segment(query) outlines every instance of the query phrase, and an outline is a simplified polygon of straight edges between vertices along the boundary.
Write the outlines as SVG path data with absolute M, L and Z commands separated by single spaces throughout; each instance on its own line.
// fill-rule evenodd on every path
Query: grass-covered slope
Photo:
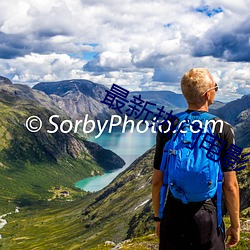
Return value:
M 154 223 L 152 219 L 151 185 L 152 165 L 154 149 L 151 149 L 133 163 L 125 172 L 121 174 L 106 188 L 96 193 L 87 194 L 83 197 L 70 202 L 55 200 L 46 204 L 21 209 L 20 214 L 13 214 L 6 217 L 8 223 L 0 232 L 3 236 L 2 245 L 6 249 L 58 249 L 62 250 L 75 249 L 85 249 L 98 250 L 111 249 L 113 246 L 105 246 L 105 241 L 112 241 L 123 249 L 133 249 L 137 250 L 144 249 L 157 249 L 158 242 L 155 235 L 144 236 L 154 232 Z M 244 209 L 241 214 L 249 217 L 248 213 L 250 196 L 249 189 L 249 170 L 250 162 L 244 171 L 238 173 L 242 197 L 241 196 L 242 209 Z M 241 241 L 239 245 L 236 249 L 247 249 L 250 235 L 248 218 L 242 218 L 242 226 Z M 228 225 L 230 219 L 226 218 L 226 224 Z M 246 149 L 243 153 L 250 152 L 250 149 Z M 133 239 L 128 241 L 123 241 L 127 239 Z
M 8 222 L 0 232 L 2 236 L 0 243 L 0 249 L 11 250 L 11 249 L 20 250 L 48 249 L 53 250 L 68 249 L 80 249 L 84 242 L 83 226 L 81 222 L 81 210 L 84 201 L 78 199 L 78 201 L 53 201 L 27 207 L 20 208 L 20 213 L 14 213 L 5 217 Z
M 237 171 L 237 178 L 239 183 L 240 191 L 240 200 L 242 215 L 247 216 L 245 217 L 250 217 L 250 159 L 250 155 L 246 156 L 241 160 L 246 160 L 248 159 L 249 161 L 244 163 L 239 164 L 239 167 L 247 166 L 246 168 L 240 171 Z M 250 153 L 250 148 L 245 148 L 242 153 L 242 155 Z
M 17 205 L 33 204 L 39 200 L 50 198 L 49 190 L 54 186 L 60 185 L 74 188 L 74 183 L 86 177 L 103 172 L 112 168 L 122 167 L 125 163 L 122 159 L 110 151 L 104 149 L 96 144 L 84 141 L 84 138 L 80 136 L 74 136 L 70 133 L 66 134 L 59 131 L 53 134 L 47 133 L 47 130 L 53 130 L 53 126 L 49 124 L 48 120 L 51 115 L 60 115 L 60 119 L 57 120 L 58 126 L 61 121 L 67 117 L 63 112 L 56 107 L 50 97 L 40 91 L 32 90 L 28 86 L 9 84 L 0 84 L 0 181 L 1 185 L 0 208 L 0 215 Z M 43 123 L 43 127 L 39 132 L 35 133 L 29 132 L 25 126 L 27 118 L 34 115 L 39 116 Z M 98 151 L 102 157 L 98 156 Z
M 67 201 L 64 199 L 55 199 L 50 202 L 43 203 L 40 205 L 34 204 L 33 206 L 21 208 L 20 213 L 7 216 L 8 222 L 0 232 L 3 238 L 0 243 L 4 249 L 88 249 L 108 240 L 112 240 L 118 243 L 133 234 L 130 230 L 130 226 L 137 217 L 145 214 L 146 228 L 143 228 L 140 233 L 153 230 L 153 224 L 151 220 L 151 203 L 150 199 L 151 166 L 153 150 L 136 160 L 125 173 L 117 177 L 115 181 L 102 191 L 90 194 L 86 194 L 81 198 L 73 198 L 74 201 Z M 145 212 L 143 208 L 147 208 Z M 135 229 L 131 231 L 139 231 Z

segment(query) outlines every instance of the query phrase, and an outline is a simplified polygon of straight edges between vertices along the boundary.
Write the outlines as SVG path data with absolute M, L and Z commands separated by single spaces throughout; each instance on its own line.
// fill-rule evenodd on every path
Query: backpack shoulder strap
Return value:
M 180 120 L 178 121 L 180 121 L 184 120 L 187 116 L 194 112 L 198 112 L 199 111 L 194 111 L 190 113 L 189 113 L 185 111 L 183 112 L 181 112 L 174 115 Z M 206 120 L 210 120 L 216 118 L 217 118 L 217 116 L 212 114 L 208 112 L 205 112 L 201 114 L 204 119 Z
M 220 231 L 224 232 L 222 224 L 222 190 L 223 174 L 221 169 L 219 170 L 218 179 L 217 196 L 216 202 L 217 210 L 217 226 L 222 230 Z
M 202 113 L 202 117 L 207 120 L 211 120 L 215 118 L 217 118 L 217 116 L 207 112 L 203 112 L 205 113 Z
M 174 116 L 178 118 L 178 122 L 174 125 L 178 126 L 178 125 L 181 121 L 185 120 L 185 118 L 190 114 L 188 112 L 184 111 L 185 112 L 181 112 L 174 115 Z
M 223 174 L 220 166 L 218 176 L 217 197 L 216 201 L 217 211 L 217 225 L 221 230 L 223 233 L 222 220 L 222 190 Z M 211 120 L 218 117 L 210 113 L 206 112 L 202 114 L 203 119 L 207 120 Z
M 185 112 L 180 112 L 174 115 L 175 116 L 180 120 L 181 120 L 187 116 L 188 114 L 188 112 L 184 111 Z

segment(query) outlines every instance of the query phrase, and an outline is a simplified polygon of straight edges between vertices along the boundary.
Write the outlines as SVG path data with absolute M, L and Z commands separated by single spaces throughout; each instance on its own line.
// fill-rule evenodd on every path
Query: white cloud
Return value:
M 136 89 L 151 90 L 158 89 L 179 91 L 179 81 L 184 72 L 193 67 L 207 67 L 218 81 L 223 94 L 218 93 L 218 98 L 227 99 L 234 98 L 248 92 L 249 88 L 249 62 L 239 60 L 235 62 L 237 58 L 246 58 L 229 43 L 222 45 L 226 38 L 219 34 L 236 34 L 244 21 L 247 28 L 250 4 L 248 0 L 231 1 L 214 0 L 210 1 L 195 0 L 182 2 L 174 0 L 167 1 L 159 0 L 152 1 L 148 0 L 133 1 L 127 0 L 122 1 L 112 0 L 107 1 L 83 0 L 10 0 L 0 2 L 0 56 L 7 59 L 1 59 L 1 73 L 12 78 L 16 82 L 27 83 L 31 84 L 38 81 L 55 80 L 74 78 L 84 78 L 108 85 L 114 83 L 126 86 L 129 90 Z M 94 59 L 86 64 L 82 54 L 87 51 L 99 53 Z M 237 35 L 234 41 L 239 42 L 244 39 Z M 246 27 L 240 32 L 247 35 Z M 247 43 L 244 43 L 244 50 L 247 50 Z
M 19 57 L 14 59 L 8 60 L 8 64 L 4 59 L 0 59 L 2 65 L 2 73 L 8 75 L 12 75 L 11 79 L 15 83 L 25 83 L 31 85 L 38 82 L 43 81 L 55 81 L 72 78 L 75 69 L 81 70 L 86 61 L 78 59 L 72 58 L 66 54 L 58 54 L 54 53 L 47 55 L 42 55 L 33 53 L 23 57 Z

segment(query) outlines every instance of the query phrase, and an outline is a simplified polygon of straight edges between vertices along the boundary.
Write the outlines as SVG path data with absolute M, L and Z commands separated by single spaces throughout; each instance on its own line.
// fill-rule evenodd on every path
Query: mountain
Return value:
M 148 102 L 156 104 L 156 106 L 148 104 L 146 108 L 150 110 L 154 114 L 149 114 L 147 118 L 149 120 L 153 119 L 153 115 L 158 113 L 157 108 L 164 106 L 164 111 L 169 113 L 172 109 L 175 113 L 186 110 L 187 104 L 182 94 L 177 94 L 170 91 L 140 91 L 130 92 L 127 98 L 129 102 L 122 110 L 123 114 L 122 115 L 116 110 L 110 108 L 105 104 L 100 102 L 105 99 L 108 89 L 103 85 L 94 83 L 88 80 L 74 79 L 72 80 L 67 80 L 56 82 L 40 82 L 32 88 L 34 89 L 42 91 L 51 97 L 58 107 L 66 112 L 68 116 L 75 120 L 80 118 L 84 118 L 87 113 L 88 115 L 88 119 L 99 120 L 102 122 L 109 120 L 111 115 L 121 115 L 122 117 L 125 115 L 125 111 L 128 107 L 128 105 L 135 105 L 130 102 L 134 100 L 134 96 L 138 97 L 141 96 L 141 100 L 144 101 L 142 105 Z M 215 102 L 211 107 L 213 110 L 223 106 L 224 104 L 220 102 Z M 140 120 L 144 118 L 142 113 Z M 129 118 L 135 117 L 137 115 L 133 115 Z
M 90 119 L 99 120 L 101 121 L 108 120 L 112 114 L 116 114 L 115 110 L 111 109 L 106 105 L 100 102 L 105 99 L 107 88 L 101 84 L 97 84 L 87 80 L 74 79 L 72 80 L 68 80 L 56 82 L 43 82 L 39 83 L 32 88 L 36 90 L 42 91 L 51 97 L 58 107 L 67 113 L 68 116 L 74 119 L 83 119 L 87 113 Z
M 133 92 L 130 92 L 129 97 L 131 100 L 133 96 L 137 96 L 137 98 L 140 94 L 142 100 L 151 102 L 158 105 L 156 106 L 160 108 L 162 105 L 166 111 L 172 111 L 170 110 L 177 111 L 173 113 L 175 113 L 179 111 L 182 111 L 187 109 L 187 103 L 183 95 L 182 94 L 178 94 L 171 91 L 137 91 Z M 217 109 L 222 107 L 225 105 L 224 103 L 219 101 L 215 101 L 210 107 L 210 109 Z M 151 108 L 154 109 L 156 108 Z
M 186 100 L 185 99 L 182 94 L 177 94 L 173 92 L 169 91 L 137 91 L 133 92 L 130 92 L 129 98 L 132 99 L 132 96 L 137 96 L 141 95 L 141 97 L 144 101 L 148 101 L 157 104 L 158 107 L 164 106 L 166 111 L 175 110 L 181 108 L 186 108 L 187 106 Z
M 78 134 L 69 133 L 65 133 L 59 130 L 54 133 L 48 133 L 47 130 L 53 131 L 55 127 L 49 121 L 49 117 L 56 114 L 60 118 L 53 120 L 56 125 L 60 127 L 64 119 L 69 119 L 65 113 L 57 107 L 51 98 L 41 91 L 33 90 L 28 86 L 16 84 L 8 84 L 0 84 L 0 181 L 2 190 L 2 194 L 0 200 L 0 211 L 7 210 L 9 206 L 14 206 L 19 204 L 36 202 L 42 199 L 50 198 L 52 194 L 48 191 L 54 186 L 62 186 L 74 189 L 74 183 L 84 178 L 122 167 L 125 163 L 118 155 L 94 143 L 87 141 Z M 35 133 L 30 132 L 26 127 L 26 120 L 31 116 L 39 116 L 43 124 L 41 130 Z M 37 126 L 36 121 L 31 124 Z M 66 125 L 64 129 L 68 128 Z
M 249 95 L 245 95 L 241 97 L 242 98 L 230 102 L 226 104 L 222 107 L 214 111 L 214 115 L 215 114 L 231 124 L 232 125 L 234 126 L 237 125 L 238 120 L 237 119 L 241 112 L 250 108 L 250 93 Z
M 243 148 L 248 147 L 250 146 L 250 108 L 248 108 L 240 113 L 238 116 L 236 121 L 237 123 L 235 126 L 235 132 L 236 140 L 236 144 Z
M 211 112 L 224 120 L 228 122 L 233 126 L 234 126 L 236 141 L 236 145 L 243 148 L 248 147 L 250 147 L 250 95 L 245 95 L 238 99 L 233 101 L 226 104 L 222 107 L 215 110 L 212 110 Z
M 116 110 L 110 108 L 105 104 L 100 102 L 105 99 L 108 89 L 103 85 L 94 83 L 87 80 L 74 79 L 72 80 L 67 80 L 56 82 L 41 82 L 34 86 L 33 89 L 39 90 L 49 95 L 59 108 L 65 111 L 69 117 L 75 120 L 80 118 L 84 118 L 87 113 L 88 115 L 88 119 L 99 120 L 103 122 L 106 120 L 110 120 L 111 115 L 118 115 L 123 117 L 125 115 L 125 111 L 128 107 L 129 103 L 122 109 L 123 113 L 122 115 Z M 144 91 L 140 92 L 131 92 L 127 98 L 127 100 L 133 100 L 133 96 L 137 96 L 141 95 L 142 100 L 157 104 L 157 106 L 147 106 L 153 113 L 157 112 L 157 107 L 165 106 L 165 111 L 169 111 L 174 110 L 176 113 L 186 107 L 186 102 L 182 95 L 169 91 Z M 152 119 L 153 115 L 149 115 L 147 119 Z M 134 114 L 130 119 L 135 116 Z
M 123 114 L 120 114 L 118 110 L 112 109 L 107 105 L 100 102 L 103 101 L 108 91 L 111 91 L 103 85 L 94 83 L 87 80 L 75 79 L 71 80 L 67 80 L 56 82 L 40 82 L 32 88 L 37 90 L 42 91 L 51 97 L 58 107 L 64 111 L 73 120 L 83 119 L 88 114 L 88 119 L 95 120 L 100 120 L 102 124 L 106 120 L 110 120 L 111 115 L 117 115 L 124 117 L 126 108 L 127 109 L 130 102 L 122 109 Z M 158 105 L 156 106 L 148 105 L 147 108 L 154 113 L 156 113 L 158 108 L 164 105 L 164 110 L 170 112 L 172 109 L 176 112 L 182 111 L 186 106 L 186 102 L 182 95 L 169 91 L 144 91 L 140 92 L 130 92 L 127 98 L 128 101 L 132 101 L 134 96 L 140 97 L 138 96 L 141 95 L 141 99 L 146 102 L 147 101 Z M 154 117 L 151 114 L 146 118 L 150 120 Z M 129 118 L 132 119 L 137 115 L 133 115 Z M 143 115 L 139 118 L 143 120 Z
M 0 85 L 3 84 L 13 84 L 9 79 L 4 77 L 0 76 Z
M 216 110 L 223 107 L 223 106 L 226 104 L 220 101 L 214 101 L 214 103 L 213 104 L 209 106 L 209 110 L 211 113 L 212 110 Z

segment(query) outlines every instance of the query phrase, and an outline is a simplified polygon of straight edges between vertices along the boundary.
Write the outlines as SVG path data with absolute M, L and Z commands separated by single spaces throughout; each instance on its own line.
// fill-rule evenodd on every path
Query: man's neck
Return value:
M 203 105 L 192 104 L 188 103 L 188 109 L 191 110 L 204 111 L 208 112 L 208 106 L 207 102 Z

